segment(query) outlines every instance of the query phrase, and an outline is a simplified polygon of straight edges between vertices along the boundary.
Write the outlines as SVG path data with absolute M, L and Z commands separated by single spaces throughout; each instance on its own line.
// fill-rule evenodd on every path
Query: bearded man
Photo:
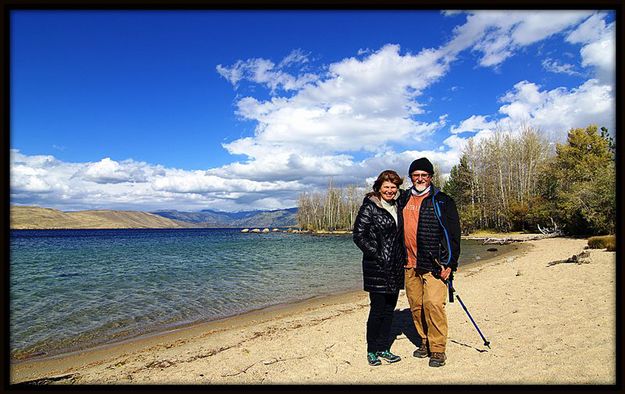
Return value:
M 422 342 L 412 355 L 419 358 L 430 357 L 429 367 L 439 367 L 445 365 L 448 330 L 447 318 L 445 308 L 447 297 L 447 287 L 446 282 L 457 268 L 460 251 L 460 221 L 454 200 L 432 184 L 433 164 L 426 158 L 421 158 L 412 162 L 408 173 L 414 186 L 403 192 L 398 200 L 398 206 L 403 215 L 404 243 L 407 251 L 405 270 L 405 288 L 416 330 Z

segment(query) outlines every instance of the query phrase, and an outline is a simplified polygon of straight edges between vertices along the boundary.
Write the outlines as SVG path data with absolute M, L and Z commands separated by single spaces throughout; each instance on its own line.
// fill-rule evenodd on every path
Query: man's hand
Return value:
M 440 275 L 443 281 L 447 281 L 451 273 L 452 269 L 448 267 L 443 269 L 442 268 Z

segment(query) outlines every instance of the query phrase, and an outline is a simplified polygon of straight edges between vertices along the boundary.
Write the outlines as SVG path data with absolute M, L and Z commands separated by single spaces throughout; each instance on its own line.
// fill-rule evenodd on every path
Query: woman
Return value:
M 398 213 L 395 201 L 399 187 L 403 182 L 402 178 L 393 170 L 384 170 L 378 177 L 373 186 L 373 192 L 368 193 L 365 198 L 354 223 L 353 236 L 354 242 L 363 251 L 363 258 L 362 262 L 364 290 L 369 292 L 370 302 L 370 309 L 367 325 L 367 358 L 370 365 L 376 366 L 381 364 L 380 357 L 390 363 L 401 361 L 400 357 L 390 352 L 389 337 L 394 310 L 397 303 L 399 292 L 404 286 L 405 249 L 403 245 L 403 231 L 402 214 Z

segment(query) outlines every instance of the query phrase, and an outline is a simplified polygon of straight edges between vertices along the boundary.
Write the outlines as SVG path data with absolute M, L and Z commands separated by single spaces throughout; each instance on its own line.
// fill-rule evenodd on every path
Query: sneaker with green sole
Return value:
M 375 354 L 379 357 L 390 363 L 392 363 L 397 362 L 401 360 L 401 357 L 394 354 L 389 351 L 391 350 L 387 350 L 383 351 L 379 351 Z
M 367 358 L 369 365 L 373 366 L 377 366 L 381 365 L 381 362 L 376 354 L 377 353 L 369 352 L 367 354 Z

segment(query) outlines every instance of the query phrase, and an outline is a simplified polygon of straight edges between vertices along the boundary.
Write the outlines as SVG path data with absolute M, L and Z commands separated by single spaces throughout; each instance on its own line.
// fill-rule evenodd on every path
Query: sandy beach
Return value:
M 91 350 L 44 360 L 22 362 L 11 365 L 11 383 L 34 381 L 47 384 L 389 384 L 616 384 L 616 260 L 614 252 L 591 250 L 577 262 L 561 262 L 584 251 L 587 241 L 583 239 L 549 238 L 526 241 L 520 251 L 459 270 L 453 285 L 491 345 L 487 348 L 458 301 L 447 305 L 449 328 L 446 365 L 441 368 L 429 368 L 427 360 L 412 357 L 416 333 L 412 325 L 405 293 L 401 292 L 394 320 L 392 351 L 404 358 L 399 363 L 370 367 L 366 362 L 365 327 L 368 311 L 368 295 L 364 291 L 313 299 L 290 305 L 270 308 L 215 322 L 200 324 L 170 332 Z

